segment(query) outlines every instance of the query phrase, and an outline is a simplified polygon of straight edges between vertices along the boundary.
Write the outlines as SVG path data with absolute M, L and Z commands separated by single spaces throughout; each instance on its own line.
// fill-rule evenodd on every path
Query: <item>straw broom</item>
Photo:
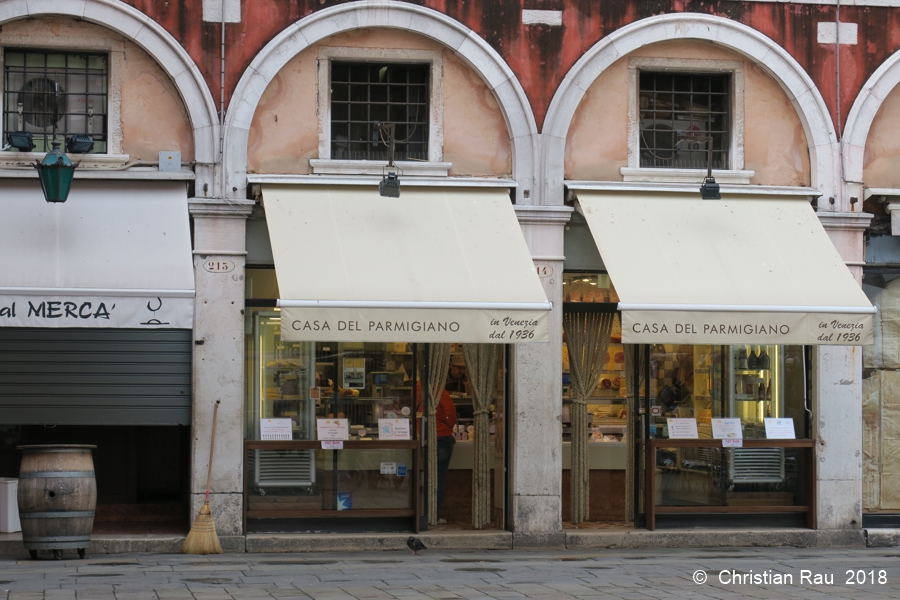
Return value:
M 205 501 L 187 536 L 181 551 L 186 554 L 222 554 L 223 552 L 217 536 L 209 504 L 210 485 L 216 429 L 217 412 L 220 401 L 216 401 L 214 408 L 209 465 Z

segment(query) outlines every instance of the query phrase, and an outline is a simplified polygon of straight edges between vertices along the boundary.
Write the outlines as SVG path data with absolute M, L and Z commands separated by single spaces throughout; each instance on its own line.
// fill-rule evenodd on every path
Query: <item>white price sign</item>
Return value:
M 668 435 L 669 439 L 698 439 L 698 432 L 696 419 L 690 418 L 667 418 L 668 430 Z
M 345 417 L 340 419 L 317 419 L 317 436 L 319 440 L 349 440 L 349 432 L 348 421 Z
M 292 440 L 292 419 L 287 419 L 280 418 L 276 419 L 263 419 L 260 423 L 260 440 Z

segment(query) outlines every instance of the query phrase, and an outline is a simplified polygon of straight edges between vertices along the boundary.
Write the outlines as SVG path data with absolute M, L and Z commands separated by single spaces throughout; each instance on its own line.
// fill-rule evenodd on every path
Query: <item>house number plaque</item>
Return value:
M 229 260 L 212 260 L 204 262 L 204 270 L 211 273 L 225 273 L 233 271 L 235 267 L 234 263 Z

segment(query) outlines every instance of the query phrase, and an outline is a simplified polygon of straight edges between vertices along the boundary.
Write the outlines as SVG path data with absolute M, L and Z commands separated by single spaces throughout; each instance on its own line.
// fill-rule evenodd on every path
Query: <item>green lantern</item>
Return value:
M 52 143 L 52 151 L 47 153 L 43 160 L 34 164 L 40 180 L 46 202 L 61 203 L 66 201 L 70 190 L 75 170 L 79 163 L 73 164 L 65 154 L 59 150 L 60 142 L 54 139 Z

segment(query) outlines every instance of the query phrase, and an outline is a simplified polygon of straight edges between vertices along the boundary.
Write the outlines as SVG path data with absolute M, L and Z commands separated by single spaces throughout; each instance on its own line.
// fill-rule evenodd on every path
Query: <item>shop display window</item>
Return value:
M 591 272 L 565 272 L 563 276 L 563 302 L 616 303 L 620 300 L 617 294 L 608 274 Z
M 711 420 L 715 418 L 740 418 L 743 439 L 766 439 L 765 418 L 791 419 L 797 438 L 806 437 L 806 383 L 804 350 L 803 346 L 761 345 L 735 345 L 727 346 L 658 344 L 649 347 L 649 389 L 650 411 L 649 432 L 650 438 L 669 438 L 667 418 L 696 418 L 699 439 L 712 439 Z M 648 391 L 641 389 L 642 396 Z
M 254 310 L 252 317 L 253 339 L 253 382 L 251 414 L 247 440 L 283 439 L 284 433 L 269 434 L 266 423 L 273 419 L 290 419 L 291 440 L 318 440 L 317 419 L 347 419 L 348 440 L 371 441 L 387 437 L 397 439 L 402 433 L 384 433 L 379 430 L 379 419 L 402 419 L 407 423 L 408 439 L 415 439 L 416 433 L 412 415 L 415 409 L 412 392 L 415 384 L 415 363 L 412 344 L 401 343 L 323 342 L 284 342 L 280 335 L 281 322 L 279 312 L 270 310 Z

